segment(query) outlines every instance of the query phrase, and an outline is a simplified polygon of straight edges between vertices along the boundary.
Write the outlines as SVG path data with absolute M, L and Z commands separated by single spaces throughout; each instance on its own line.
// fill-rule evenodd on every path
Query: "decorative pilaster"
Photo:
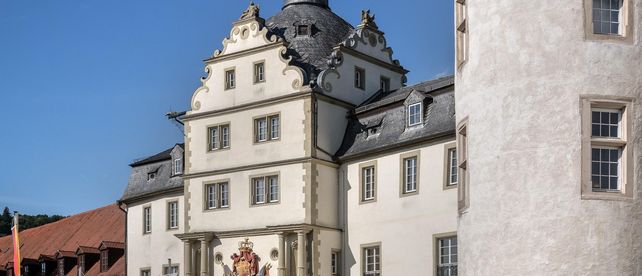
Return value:
M 183 263 L 184 269 L 184 275 L 187 276 L 192 276 L 192 270 L 191 272 L 192 266 L 192 250 L 191 241 L 187 240 L 184 240 L 184 265 Z
M 285 235 L 282 231 L 281 233 L 278 233 L 278 259 L 277 276 L 285 276 L 286 274 L 286 266 L 285 268 L 286 260 L 286 255 L 285 250 L 286 246 Z

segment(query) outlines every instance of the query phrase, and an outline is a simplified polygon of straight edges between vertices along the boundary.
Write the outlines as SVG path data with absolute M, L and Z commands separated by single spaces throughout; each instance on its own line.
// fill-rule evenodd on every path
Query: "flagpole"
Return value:
M 20 251 L 19 228 L 19 216 L 18 212 L 14 212 L 14 220 L 12 230 L 13 246 L 14 252 L 13 263 L 14 276 L 21 276 L 21 260 Z

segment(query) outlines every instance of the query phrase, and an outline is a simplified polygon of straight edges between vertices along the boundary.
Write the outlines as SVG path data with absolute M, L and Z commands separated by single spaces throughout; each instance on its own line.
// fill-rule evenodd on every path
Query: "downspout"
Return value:
M 127 276 L 128 272 L 128 222 L 128 210 L 127 206 L 123 202 L 119 200 L 117 203 L 120 209 L 125 213 L 125 250 L 124 254 L 125 262 L 125 271 L 124 276 Z M 125 205 L 125 207 L 123 210 L 123 205 Z

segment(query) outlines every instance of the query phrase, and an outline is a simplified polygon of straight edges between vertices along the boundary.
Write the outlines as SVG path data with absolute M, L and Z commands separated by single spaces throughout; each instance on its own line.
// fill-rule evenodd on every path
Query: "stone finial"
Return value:
M 259 17 L 260 12 L 260 8 L 257 4 L 256 6 L 253 1 L 251 1 L 249 6 L 242 14 L 240 18 L 241 20 L 243 19 L 254 18 Z
M 378 29 L 378 27 L 376 23 L 375 22 L 375 16 L 373 15 L 371 15 L 371 11 L 369 10 L 362 10 L 361 23 L 359 26 L 360 27 L 365 27 L 367 26 L 376 29 Z

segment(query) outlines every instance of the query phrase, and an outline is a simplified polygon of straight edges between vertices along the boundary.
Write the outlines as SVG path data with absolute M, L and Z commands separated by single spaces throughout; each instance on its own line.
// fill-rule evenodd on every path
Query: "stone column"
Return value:
M 285 268 L 286 260 L 286 255 L 285 251 L 286 247 L 285 242 L 286 244 L 284 233 L 282 232 L 278 234 L 278 241 L 279 239 L 278 248 L 278 260 L 277 275 L 280 276 L 285 276 L 286 266 Z
M 207 246 L 208 240 L 206 239 L 201 239 L 200 242 L 200 267 L 201 275 L 204 276 L 208 276 L 208 244 Z
M 192 270 L 191 272 L 192 264 L 192 252 L 191 241 L 186 240 L 185 242 L 184 240 L 184 265 L 183 263 L 184 269 L 184 275 L 187 276 L 192 276 Z
M 297 234 L 297 276 L 305 276 L 306 273 L 305 268 L 306 263 L 305 256 L 306 249 L 305 234 L 307 234 L 303 231 L 298 231 Z

